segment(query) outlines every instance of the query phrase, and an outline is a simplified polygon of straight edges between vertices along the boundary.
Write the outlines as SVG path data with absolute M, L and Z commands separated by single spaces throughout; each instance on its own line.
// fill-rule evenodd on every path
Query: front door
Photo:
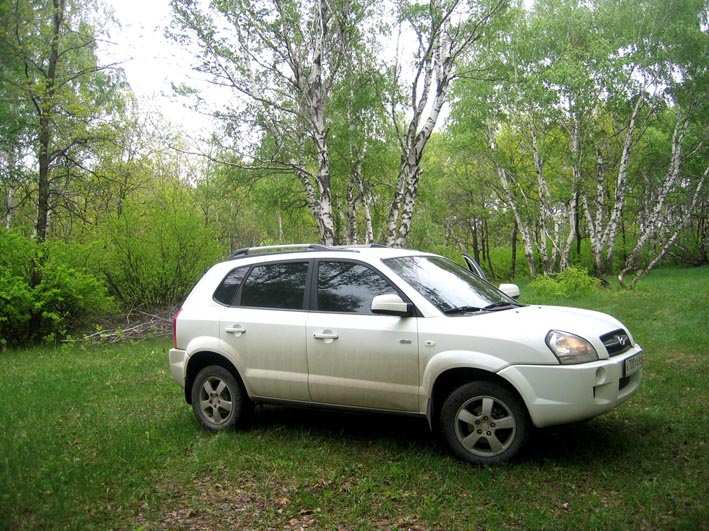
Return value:
M 307 314 L 307 351 L 309 371 L 309 389 L 312 400 L 319 403 L 414 412 L 418 410 L 418 355 L 417 318 L 372 314 L 370 310 L 372 298 L 378 295 L 397 292 L 389 281 L 380 273 L 369 266 L 355 261 L 333 260 L 318 260 L 315 266 L 313 298 L 313 311 Z

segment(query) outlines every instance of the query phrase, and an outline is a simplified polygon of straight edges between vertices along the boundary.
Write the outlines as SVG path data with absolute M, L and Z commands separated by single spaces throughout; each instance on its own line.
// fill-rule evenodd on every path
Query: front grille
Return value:
M 622 329 L 619 329 L 600 336 L 601 341 L 605 347 L 610 357 L 624 353 L 632 347 L 630 339 L 626 331 Z

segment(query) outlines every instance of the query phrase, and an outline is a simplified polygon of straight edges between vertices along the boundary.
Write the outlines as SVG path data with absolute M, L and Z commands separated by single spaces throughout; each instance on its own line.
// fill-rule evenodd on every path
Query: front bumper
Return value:
M 606 412 L 626 400 L 638 389 L 641 377 L 642 368 L 627 378 L 623 378 L 623 366 L 625 359 L 643 351 L 637 344 L 634 348 L 623 354 L 605 360 L 575 365 L 512 365 L 498 373 L 515 386 L 524 399 L 534 426 L 544 427 L 587 419 Z
M 172 348 L 169 352 L 169 366 L 173 379 L 184 388 L 185 384 L 185 372 L 187 357 L 186 353 L 184 350 Z

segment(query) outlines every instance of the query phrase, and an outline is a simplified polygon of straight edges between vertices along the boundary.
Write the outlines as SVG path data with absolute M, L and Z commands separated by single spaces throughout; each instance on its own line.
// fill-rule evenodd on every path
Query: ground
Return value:
M 259 407 L 253 426 L 247 430 L 211 435 L 200 431 L 178 387 L 171 381 L 166 363 L 167 341 L 157 340 L 110 346 L 38 347 L 1 353 L 0 386 L 0 528 L 97 528 L 373 528 L 626 528 L 695 529 L 709 526 L 707 499 L 709 492 L 709 385 L 709 268 L 656 270 L 631 293 L 615 287 L 572 300 L 552 301 L 523 288 L 526 301 L 563 303 L 606 311 L 623 320 L 647 352 L 642 388 L 632 400 L 605 416 L 577 425 L 538 431 L 523 454 L 510 465 L 482 468 L 458 462 L 420 420 L 387 416 L 343 414 Z

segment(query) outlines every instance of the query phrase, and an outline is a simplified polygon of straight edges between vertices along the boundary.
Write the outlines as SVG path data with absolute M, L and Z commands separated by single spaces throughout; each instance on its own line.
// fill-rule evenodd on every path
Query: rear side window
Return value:
M 234 269 L 227 274 L 214 293 L 214 299 L 223 304 L 230 306 L 236 306 L 238 303 L 238 291 L 249 268 L 248 266 L 245 266 Z
M 241 306 L 283 309 L 304 309 L 304 302 L 305 286 L 308 267 L 308 262 L 287 262 L 260 265 L 254 266 L 243 284 L 241 291 Z
M 360 264 L 349 262 L 327 261 L 320 261 L 318 268 L 317 303 L 319 311 L 330 312 L 343 312 L 363 314 L 371 314 L 371 301 L 376 296 L 396 292 L 389 283 L 381 274 L 370 268 Z

